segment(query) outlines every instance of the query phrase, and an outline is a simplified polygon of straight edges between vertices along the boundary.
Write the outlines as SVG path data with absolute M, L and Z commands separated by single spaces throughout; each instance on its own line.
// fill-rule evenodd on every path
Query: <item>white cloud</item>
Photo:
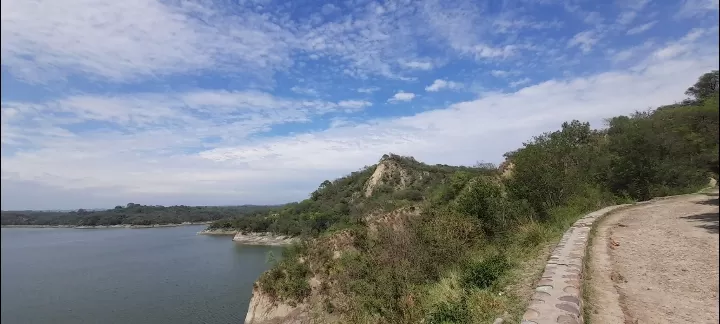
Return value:
M 528 18 L 506 17 L 500 17 L 492 22 L 493 30 L 499 33 L 515 33 L 524 29 L 533 29 L 538 30 L 559 28 L 563 26 L 562 22 L 557 20 L 549 21 L 534 21 Z
M 500 47 L 494 47 L 483 44 L 473 46 L 473 52 L 477 59 L 494 58 L 506 58 L 516 53 L 517 47 L 513 45 L 507 45 Z
M 436 92 L 443 89 L 458 89 L 462 88 L 462 84 L 456 82 L 439 79 L 436 79 L 433 83 L 425 88 L 426 91 L 432 92 Z
M 677 16 L 683 18 L 687 18 L 696 17 L 711 13 L 717 13 L 719 8 L 719 2 L 716 0 L 683 0 L 682 3 L 681 9 L 678 11 Z
M 129 202 L 160 204 L 276 203 L 303 198 L 321 181 L 343 175 L 363 165 L 375 163 L 383 153 L 391 152 L 413 156 L 428 163 L 471 164 L 478 160 L 500 162 L 502 153 L 517 147 L 531 136 L 558 127 L 561 122 L 572 119 L 587 120 L 600 127 L 604 118 L 681 100 L 685 89 L 701 74 L 717 67 L 717 47 L 687 44 L 689 39 L 704 39 L 694 33 L 682 40 L 688 49 L 672 55 L 652 56 L 636 67 L 570 79 L 555 79 L 528 86 L 516 92 L 487 94 L 475 100 L 457 103 L 448 107 L 397 118 L 383 119 L 335 127 L 322 131 L 267 138 L 222 138 L 244 128 L 237 125 L 187 120 L 182 124 L 186 115 L 179 113 L 158 117 L 157 128 L 144 128 L 132 133 L 105 128 L 78 133 L 67 130 L 50 108 L 57 103 L 36 106 L 3 103 L 3 112 L 12 117 L 11 121 L 2 120 L 15 128 L 22 126 L 22 121 L 32 120 L 47 127 L 28 127 L 21 129 L 2 129 L 21 136 L 20 140 L 34 143 L 19 154 L 7 155 L 3 145 L 2 172 L 2 208 L 59 208 L 108 207 Z M 222 112 L 232 104 L 241 103 L 241 110 L 273 113 L 270 102 L 284 100 L 248 94 L 251 99 L 238 99 L 231 92 L 214 95 L 176 96 L 172 98 L 193 98 L 191 107 L 218 106 Z M 163 98 L 163 96 L 139 96 L 121 100 L 112 107 L 123 107 L 123 113 L 91 111 L 95 115 L 119 122 L 145 116 L 135 108 L 145 106 L 144 98 Z M 219 142 L 206 142 L 203 137 L 220 137 Z M 411 98 L 413 94 L 401 92 L 394 97 Z M 168 105 L 160 100 L 152 104 Z M 78 107 L 87 106 L 71 100 Z M 205 106 L 199 98 L 209 102 Z
M 429 70 L 433 68 L 433 64 L 431 62 L 423 61 L 408 61 L 402 60 L 401 59 L 400 64 L 404 67 L 412 69 L 425 70 Z
M 715 39 L 717 36 L 717 28 L 713 31 L 696 28 L 687 33 L 683 38 L 676 42 L 669 42 L 666 46 L 655 51 L 651 57 L 657 60 L 668 60 L 680 56 L 689 54 L 697 50 L 697 46 L 695 43 L 698 39 L 704 35 L 712 33 Z
M 359 88 L 358 87 L 357 92 L 362 93 L 372 93 L 380 89 L 379 87 L 370 87 L 366 88 Z
M 410 101 L 415 98 L 416 95 L 414 93 L 410 93 L 401 91 L 397 92 L 394 96 L 387 100 L 387 102 L 392 103 L 403 101 Z
M 584 18 L 584 22 L 591 25 L 597 25 L 602 23 L 604 19 L 600 13 L 596 12 L 589 12 Z
M 145 94 L 111 97 L 80 95 L 38 104 L 27 104 L 3 101 L 3 116 L 12 115 L 3 125 L 2 140 L 4 144 L 11 142 L 30 143 L 30 147 L 19 146 L 15 149 L 41 148 L 52 143 L 38 143 L 37 138 L 80 138 L 85 135 L 69 131 L 76 124 L 90 122 L 101 122 L 115 124 L 107 135 L 108 139 L 121 135 L 118 130 L 133 133 L 137 136 L 154 136 L 158 133 L 191 134 L 195 133 L 197 138 L 178 142 L 177 151 L 186 148 L 185 141 L 191 146 L 202 145 L 203 138 L 217 137 L 230 142 L 240 141 L 251 135 L 264 132 L 274 125 L 306 122 L 313 118 L 330 113 L 358 111 L 372 104 L 361 100 L 344 100 L 337 103 L 317 100 L 291 100 L 256 91 L 233 92 L 227 91 L 194 91 L 180 94 Z M 48 130 L 53 130 L 54 134 L 47 134 Z M 148 143 L 158 142 L 151 139 Z
M 541 41 L 519 30 L 556 28 L 563 24 L 558 21 L 541 21 L 525 16 L 513 8 L 494 14 L 488 13 L 482 5 L 472 1 L 445 1 L 428 0 L 406 3 L 370 3 L 350 9 L 335 5 L 318 6 L 317 13 L 300 19 L 294 11 L 302 6 L 294 3 L 275 7 L 259 6 L 252 1 L 243 1 L 231 5 L 223 1 L 91 0 L 29 0 L 25 1 L 3 1 L 2 6 L 2 66 L 15 76 L 31 82 L 48 82 L 79 76 L 104 81 L 129 83 L 139 80 L 154 80 L 172 75 L 192 75 L 209 72 L 272 89 L 275 75 L 286 73 L 312 74 L 320 79 L 335 76 L 365 79 L 378 76 L 398 80 L 412 80 L 401 73 L 409 69 L 429 70 L 440 64 L 433 57 L 411 60 L 421 49 L 438 50 L 448 53 L 448 59 L 471 57 L 482 61 L 519 59 L 523 51 L 533 51 L 533 62 L 556 57 L 544 49 L 560 39 L 546 36 Z M 333 62 L 333 70 L 317 62 Z M 504 33 L 499 41 L 496 33 Z
M 150 0 L 107 1 L 103 0 L 63 1 L 29 0 L 29 1 L 2 1 L 2 64 L 15 75 L 31 81 L 64 77 L 69 73 L 80 73 L 116 81 L 126 81 L 140 77 L 149 77 L 221 66 L 225 68 L 258 71 L 273 70 L 290 65 L 289 49 L 286 41 L 292 35 L 260 15 L 248 13 L 243 22 L 222 16 L 214 7 L 191 3 L 183 3 L 177 6 Z M 203 21 L 213 21 L 217 25 L 209 25 Z
M 622 25 L 626 25 L 631 23 L 635 18 L 638 14 L 634 11 L 627 11 L 621 13 L 618 18 L 618 23 Z
M 346 101 L 342 101 L 338 102 L 338 106 L 343 108 L 358 109 L 359 109 L 372 106 L 372 103 L 367 101 L 359 100 L 344 100 Z
M 290 90 L 298 94 L 306 95 L 311 96 L 316 96 L 318 95 L 318 91 L 314 89 L 296 86 L 293 86 Z
M 645 57 L 642 55 L 647 55 L 652 48 L 655 44 L 655 43 L 651 41 L 647 41 L 642 44 L 635 46 L 630 47 L 619 51 L 614 51 L 607 53 L 612 56 L 611 61 L 618 63 L 627 61 L 635 57 Z
M 506 77 L 510 75 L 511 73 L 511 72 L 503 70 L 493 70 L 489 73 L 494 76 L 497 77 Z
M 617 48 L 610 37 L 627 32 L 632 25 L 604 26 L 613 16 L 594 17 L 578 10 L 579 18 L 597 24 L 567 41 L 564 31 L 524 33 L 523 29 L 557 28 L 552 22 L 538 21 L 509 6 L 498 14 L 487 12 L 479 2 L 424 0 L 401 4 L 393 2 L 367 3 L 349 10 L 330 5 L 305 18 L 296 19 L 294 3 L 282 8 L 238 2 L 230 15 L 224 2 L 71 0 L 2 2 L 2 69 L 11 76 L 42 83 L 52 93 L 69 93 L 65 97 L 24 102 L 2 91 L 2 208 L 59 208 L 108 207 L 129 202 L 156 204 L 209 204 L 276 203 L 303 198 L 320 183 L 373 163 L 386 152 L 411 155 L 430 163 L 471 164 L 480 159 L 499 163 L 502 153 L 516 148 L 533 135 L 557 128 L 562 121 L 577 118 L 600 126 L 603 118 L 682 99 L 684 90 L 702 73 L 717 67 L 717 30 L 694 30 L 678 41 L 667 41 L 666 35 L 632 48 Z M 427 67 L 451 67 L 456 78 L 466 84 L 437 79 L 425 90 L 472 89 L 490 75 L 506 79 L 511 88 L 478 91 L 475 99 L 421 112 L 407 110 L 396 116 L 366 120 L 372 114 L 356 113 L 371 106 L 370 95 L 381 88 L 419 86 L 395 82 L 412 79 L 402 73 Z M 601 50 L 618 70 L 578 76 L 573 64 L 585 64 L 576 51 L 561 52 L 565 45 L 587 52 Z M 644 12 L 647 2 L 620 1 L 621 11 L 634 13 L 632 19 L 657 19 Z M 269 93 L 273 89 L 288 89 L 287 79 L 298 79 L 291 91 L 314 98 L 283 97 Z M 389 97 L 388 102 L 414 101 L 417 91 L 407 88 Z M 701 1 L 687 1 L 688 14 L 713 13 Z M 337 90 L 323 95 L 334 100 L 319 100 L 308 86 Z M 185 90 L 194 87 L 214 86 L 208 79 L 234 90 Z M 152 93 L 112 94 L 138 88 Z M 78 79 L 94 87 L 78 88 L 72 82 Z M 532 71 L 533 82 L 516 71 Z M 336 96 L 357 91 L 360 98 Z M 93 94 L 90 89 L 102 89 L 106 94 Z M 346 83 L 338 78 L 359 78 Z
M 641 25 L 639 25 L 630 29 L 625 33 L 628 35 L 633 35 L 642 33 L 652 28 L 657 22 L 658 21 L 652 21 Z
M 522 78 L 524 79 L 517 80 L 510 83 L 510 86 L 514 88 L 531 82 L 532 80 L 528 78 Z
M 620 13 L 617 19 L 617 23 L 621 25 L 627 25 L 633 22 L 639 14 L 647 5 L 651 1 L 647 0 L 628 0 L 617 2 L 621 7 L 626 9 Z
M 599 41 L 599 37 L 595 31 L 584 31 L 576 34 L 568 43 L 568 47 L 579 47 L 583 53 L 587 53 L 591 51 L 594 45 Z

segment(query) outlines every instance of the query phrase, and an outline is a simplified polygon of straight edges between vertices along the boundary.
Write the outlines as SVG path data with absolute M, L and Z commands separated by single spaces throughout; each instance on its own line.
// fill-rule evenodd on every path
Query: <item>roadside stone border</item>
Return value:
M 566 324 L 583 323 L 582 300 L 582 274 L 588 236 L 594 222 L 603 216 L 622 207 L 627 207 L 635 204 L 626 204 L 610 206 L 587 214 L 573 224 L 564 234 L 551 255 L 540 280 L 537 284 L 529 305 L 523 317 L 522 324 L 550 324 L 561 323 Z
M 574 223 L 564 234 L 549 258 L 540 280 L 537 284 L 532 297 L 524 315 L 521 324 L 579 324 L 584 322 L 583 313 L 582 290 L 582 272 L 584 268 L 584 261 L 589 234 L 595 221 L 612 212 L 631 207 L 649 204 L 661 200 L 665 200 L 703 193 L 707 189 L 716 188 L 712 182 L 710 186 L 698 192 L 694 193 L 654 198 L 650 200 L 634 203 L 610 206 L 587 214 Z

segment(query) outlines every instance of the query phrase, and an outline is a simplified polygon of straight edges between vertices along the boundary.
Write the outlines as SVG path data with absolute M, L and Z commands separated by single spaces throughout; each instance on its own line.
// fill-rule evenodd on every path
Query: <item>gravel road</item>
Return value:
M 718 231 L 718 192 L 717 188 L 710 193 L 681 196 L 657 201 L 623 210 L 607 216 L 598 226 L 589 251 L 589 265 L 586 277 L 586 306 L 590 310 L 589 318 L 593 324 L 606 323 L 716 323 L 720 321 L 718 291 L 720 241 Z

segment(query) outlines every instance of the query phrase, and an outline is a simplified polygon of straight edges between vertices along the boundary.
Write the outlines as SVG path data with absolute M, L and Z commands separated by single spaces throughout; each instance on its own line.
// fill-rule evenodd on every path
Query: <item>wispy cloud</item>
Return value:
M 31 0 L 2 2 L 2 75 L 2 208 L 59 208 L 104 207 L 127 203 L 183 204 L 276 203 L 304 198 L 320 181 L 342 175 L 389 152 L 411 155 L 430 163 L 470 164 L 479 159 L 498 162 L 504 152 L 515 148 L 532 135 L 556 128 L 560 122 L 570 119 L 589 120 L 599 127 L 605 117 L 683 99 L 683 91 L 702 73 L 717 67 L 717 3 L 694 0 L 677 2 L 617 1 L 602 7 L 586 1 L 505 1 L 495 7 L 471 0 L 366 1 L 326 4 L 267 1 L 190 1 Z M 389 109 L 389 104 L 422 107 L 422 109 Z M 443 90 L 470 90 L 450 94 Z
M 677 17 L 683 18 L 687 18 L 700 16 L 705 15 L 711 13 L 717 13 L 719 8 L 719 4 L 717 0 L 683 0 L 680 9 L 677 13 Z
M 494 47 L 483 44 L 478 44 L 480 45 L 476 45 L 471 49 L 477 59 L 496 58 L 506 58 L 516 53 L 517 47 L 513 45 L 507 45 L 500 47 Z
M 639 25 L 630 29 L 625 33 L 628 35 L 633 35 L 642 33 L 652 28 L 657 22 L 658 21 L 652 21 L 641 25 Z
M 618 16 L 617 23 L 621 25 L 627 25 L 632 23 L 639 14 L 648 4 L 651 0 L 631 0 L 619 2 L 620 6 L 624 9 Z
M 309 88 L 295 86 L 290 89 L 290 90 L 298 94 L 306 95 L 311 96 L 316 96 L 319 94 L 317 90 Z
M 516 72 L 504 70 L 493 70 L 489 73 L 492 75 L 499 78 L 502 78 L 510 76 L 516 74 Z
M 359 88 L 358 87 L 357 92 L 362 93 L 372 93 L 380 89 L 379 87 L 371 87 L 367 88 Z
M 372 106 L 372 103 L 368 101 L 360 100 L 346 100 L 338 102 L 338 106 L 343 108 L 358 109 L 359 109 Z
M 372 121 L 356 125 L 339 126 L 327 130 L 280 137 L 237 142 L 221 142 L 195 153 L 178 148 L 202 145 L 197 131 L 149 130 L 130 135 L 105 130 L 88 134 L 65 137 L 37 134 L 32 139 L 40 148 L 2 159 L 3 185 L 3 201 L 15 201 L 15 207 L 27 203 L 28 197 L 37 197 L 31 190 L 46 192 L 78 193 L 82 197 L 96 197 L 101 201 L 117 204 L 121 200 L 149 203 L 178 203 L 203 197 L 204 202 L 226 203 L 237 200 L 233 196 L 241 195 L 246 202 L 268 203 L 304 197 L 303 192 L 321 180 L 349 172 L 359 165 L 374 163 L 381 153 L 390 152 L 412 155 L 430 163 L 470 164 L 479 159 L 496 161 L 502 153 L 536 133 L 557 127 L 560 122 L 574 118 L 590 121 L 601 127 L 603 118 L 682 99 L 682 90 L 700 74 L 717 66 L 716 56 L 698 56 L 693 54 L 655 61 L 637 71 L 614 71 L 566 80 L 548 80 L 508 94 L 496 94 L 407 117 Z M 77 208 L 81 200 L 76 199 L 71 207 Z M 503 141 L 487 141 L 487 138 L 503 138 Z M 288 185 L 288 179 L 293 179 L 298 186 Z M 45 187 L 29 186 L 39 181 Z M 55 206 L 66 206 L 55 200 Z M 479 149 L 484 156 L 476 156 Z M 169 152 L 161 156 L 156 152 Z M 478 150 L 466 150 L 478 146 Z
M 462 84 L 456 82 L 439 79 L 437 79 L 430 85 L 426 87 L 425 88 L 426 91 L 431 92 L 435 92 L 439 91 L 443 89 L 458 89 L 462 88 Z
M 520 86 L 531 82 L 532 80 L 528 78 L 524 78 L 511 82 L 510 85 L 511 87 L 515 88 Z
M 433 65 L 431 62 L 423 61 L 409 61 L 401 60 L 399 64 L 406 68 L 424 70 L 428 70 L 432 69 Z
M 576 34 L 573 38 L 568 41 L 568 47 L 579 47 L 583 53 L 587 53 L 591 51 L 593 47 L 599 40 L 598 35 L 593 31 L 584 31 Z
M 391 98 L 387 100 L 387 102 L 392 103 L 394 103 L 402 101 L 410 101 L 414 99 L 416 95 L 413 93 L 405 92 L 401 91 L 394 94 Z
M 127 1 L 56 1 L 32 0 L 28 1 L 3 1 L 2 6 L 2 64 L 14 74 L 30 81 L 38 81 L 50 78 L 64 78 L 69 73 L 91 75 L 117 81 L 126 81 L 141 77 L 147 77 L 219 67 L 236 71 L 241 69 L 256 72 L 270 71 L 286 67 L 291 63 L 288 42 L 292 34 L 261 15 L 247 13 L 243 21 L 225 16 L 215 7 L 192 2 L 174 6 L 156 1 L 131 0 Z M 213 26 L 204 22 L 213 20 Z
M 38 144 L 33 140 L 38 132 L 23 130 L 28 127 L 46 128 L 51 127 L 61 130 L 61 137 L 75 137 L 83 135 L 70 130 L 80 124 L 91 122 L 111 123 L 113 131 L 128 131 L 147 134 L 162 132 L 170 128 L 175 133 L 197 134 L 198 139 L 191 141 L 190 147 L 197 145 L 206 137 L 221 137 L 228 141 L 242 140 L 251 135 L 267 131 L 270 126 L 292 123 L 304 123 L 315 117 L 331 113 L 355 112 L 373 104 L 362 100 L 344 100 L 337 103 L 317 100 L 294 100 L 276 97 L 266 93 L 254 91 L 235 92 L 225 91 L 192 91 L 192 92 L 172 94 L 142 94 L 123 96 L 72 96 L 52 101 L 36 104 L 28 104 L 13 102 L 2 102 L 3 114 L 12 115 L 12 119 L 3 126 L 3 142 L 28 142 Z M 177 149 L 187 148 L 180 143 Z M 15 149 L 29 149 L 26 145 Z

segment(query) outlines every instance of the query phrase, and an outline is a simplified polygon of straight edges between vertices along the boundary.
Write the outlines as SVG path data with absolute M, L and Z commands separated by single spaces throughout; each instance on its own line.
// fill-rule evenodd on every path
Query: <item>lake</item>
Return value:
M 243 323 L 251 296 L 253 283 L 263 271 L 269 268 L 268 253 L 279 256 L 281 251 L 279 247 L 238 245 L 231 241 L 231 236 L 195 235 L 205 226 L 181 226 L 177 227 L 138 229 L 65 229 L 43 228 L 2 228 L 1 320 L 3 324 L 62 323 Z

